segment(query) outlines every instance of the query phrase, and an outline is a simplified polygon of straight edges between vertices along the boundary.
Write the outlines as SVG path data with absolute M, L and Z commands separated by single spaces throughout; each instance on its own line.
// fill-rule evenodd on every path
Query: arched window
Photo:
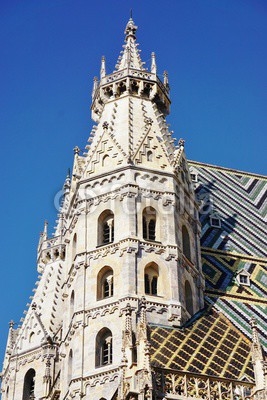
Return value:
M 184 287 L 185 295 L 185 303 L 186 309 L 190 315 L 193 315 L 193 302 L 192 291 L 190 283 L 187 280 L 185 283 L 185 289 Z
M 74 290 L 72 290 L 70 300 L 70 320 L 73 316 L 74 311 L 74 307 L 75 295 Z
M 104 156 L 102 160 L 102 166 L 108 166 L 110 163 L 110 158 L 108 154 L 104 155 Z
M 145 286 L 145 293 L 149 295 L 157 295 L 158 293 L 158 279 L 159 275 L 158 271 L 158 267 L 156 264 L 152 263 L 147 266 L 146 265 L 144 278 Z
M 147 161 L 152 162 L 153 160 L 153 154 L 151 150 L 150 149 L 147 153 Z
M 29 343 L 32 343 L 34 339 L 35 333 L 33 332 L 31 332 L 29 336 Z
M 95 364 L 96 362 L 96 367 L 107 365 L 112 363 L 112 335 L 111 331 L 107 328 L 103 328 L 97 335 L 96 340 L 96 357 Z
M 36 376 L 35 370 L 31 368 L 31 369 L 28 370 L 24 378 L 23 396 L 23 400 L 33 400 L 35 397 L 34 393 L 35 385 L 35 374 Z
M 155 241 L 156 239 L 156 213 L 155 209 L 151 207 L 148 207 L 143 210 L 143 220 L 142 218 L 143 224 L 143 238 L 146 240 L 150 240 Z
M 187 229 L 186 226 L 183 225 L 182 230 L 182 239 L 183 253 L 185 257 L 189 260 L 191 260 L 190 240 L 189 234 Z
M 102 268 L 100 272 L 98 273 L 97 282 L 97 298 L 98 300 L 113 296 L 113 289 L 114 285 L 113 278 L 113 271 L 111 267 L 105 266 L 107 267 Z
M 72 348 L 69 353 L 68 364 L 68 382 L 70 382 L 72 378 L 73 360 L 73 353 Z
M 73 237 L 72 248 L 72 260 L 74 260 L 76 255 L 77 247 L 77 234 L 75 233 Z
M 9 394 L 9 387 L 8 385 L 6 392 L 6 400 L 8 400 Z
M 98 241 L 99 245 L 104 244 L 112 243 L 114 240 L 114 214 L 109 210 L 105 210 L 100 216 L 98 220 Z

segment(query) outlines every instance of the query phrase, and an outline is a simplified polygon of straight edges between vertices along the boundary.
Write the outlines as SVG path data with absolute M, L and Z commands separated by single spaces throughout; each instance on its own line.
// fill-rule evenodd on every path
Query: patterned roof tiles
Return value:
M 219 378 L 224 378 L 240 380 L 245 376 L 249 379 L 253 380 L 253 369 L 250 354 L 250 342 L 220 313 L 218 313 L 214 310 L 209 310 L 191 325 L 183 329 L 175 329 L 151 326 L 150 338 L 152 350 L 152 364 L 156 367 L 166 368 L 189 372 L 215 376 Z
M 262 257 L 267 257 L 266 234 L 267 210 L 267 178 L 253 174 L 244 173 L 223 168 L 192 162 L 190 161 L 191 168 L 198 173 L 198 178 L 195 184 L 196 195 L 201 204 L 200 209 L 200 219 L 202 226 L 202 236 L 201 240 L 202 246 L 215 249 L 231 251 L 235 251 L 243 254 Z M 220 215 L 221 223 L 221 227 L 212 227 L 210 223 L 210 216 L 215 212 Z

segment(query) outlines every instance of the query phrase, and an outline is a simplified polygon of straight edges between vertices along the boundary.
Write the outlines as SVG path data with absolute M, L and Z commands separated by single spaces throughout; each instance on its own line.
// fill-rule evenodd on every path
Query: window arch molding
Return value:
M 23 394 L 23 400 L 32 400 L 36 397 L 34 395 L 35 385 L 35 379 L 36 373 L 34 369 L 32 368 L 26 372 L 24 379 Z
M 147 264 L 144 269 L 144 290 L 145 294 L 157 296 L 158 294 L 158 288 L 159 272 L 159 268 L 157 264 L 153 262 Z
M 112 332 L 107 328 L 105 327 L 100 330 L 96 336 L 95 349 L 95 363 L 96 367 L 99 367 L 107 365 L 112 364 L 113 353 Z
M 150 206 L 145 208 L 144 207 L 142 214 L 142 227 L 143 239 L 148 240 L 155 241 L 159 239 L 158 237 L 157 230 L 157 214 L 156 209 Z
M 97 279 L 97 300 L 99 300 L 113 296 L 114 288 L 114 274 L 113 269 L 109 266 L 105 266 L 98 272 Z
M 114 242 L 114 213 L 110 210 L 104 210 L 100 215 L 98 219 L 98 245 L 102 245 L 107 244 Z
M 191 251 L 190 238 L 188 230 L 186 226 L 184 224 L 182 227 L 182 247 L 184 256 L 190 261 L 191 261 Z

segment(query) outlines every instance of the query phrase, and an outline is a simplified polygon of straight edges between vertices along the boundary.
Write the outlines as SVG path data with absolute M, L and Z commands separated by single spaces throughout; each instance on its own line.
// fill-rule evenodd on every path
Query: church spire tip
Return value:
M 129 21 L 128 21 L 124 32 L 126 36 L 125 39 L 126 43 L 129 37 L 136 39 L 135 33 L 136 33 L 138 27 L 135 24 L 132 18 L 132 11 L 131 14 Z

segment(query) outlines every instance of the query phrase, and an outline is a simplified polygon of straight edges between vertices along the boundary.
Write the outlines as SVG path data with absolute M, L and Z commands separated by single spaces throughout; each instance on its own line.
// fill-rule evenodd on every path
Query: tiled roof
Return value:
M 260 339 L 265 351 L 267 351 L 267 334 L 266 330 L 267 320 L 267 263 L 256 258 L 232 254 L 228 252 L 206 249 L 202 249 L 202 262 L 203 270 L 206 280 L 206 300 L 225 315 L 233 324 L 249 338 L 252 339 L 252 333 L 249 322 L 253 316 L 257 322 Z M 238 285 L 236 277 L 238 272 L 244 268 L 250 275 L 250 286 Z
M 223 168 L 189 161 L 190 170 L 198 175 L 195 185 L 196 196 L 200 202 L 200 221 L 202 225 L 202 232 L 201 243 L 203 247 L 223 250 L 234 251 L 238 253 L 243 254 L 261 257 L 267 257 L 266 234 L 267 210 L 267 178 L 263 176 L 236 171 Z M 210 217 L 213 213 L 219 214 L 221 219 L 221 228 L 213 228 L 210 224 Z
M 253 370 L 250 353 L 250 342 L 221 314 L 211 309 L 207 311 L 191 325 L 182 329 L 174 329 L 166 327 L 150 326 L 150 337 L 152 353 L 151 363 L 156 367 L 173 369 L 188 372 L 236 380 L 241 380 L 245 377 L 253 381 Z

